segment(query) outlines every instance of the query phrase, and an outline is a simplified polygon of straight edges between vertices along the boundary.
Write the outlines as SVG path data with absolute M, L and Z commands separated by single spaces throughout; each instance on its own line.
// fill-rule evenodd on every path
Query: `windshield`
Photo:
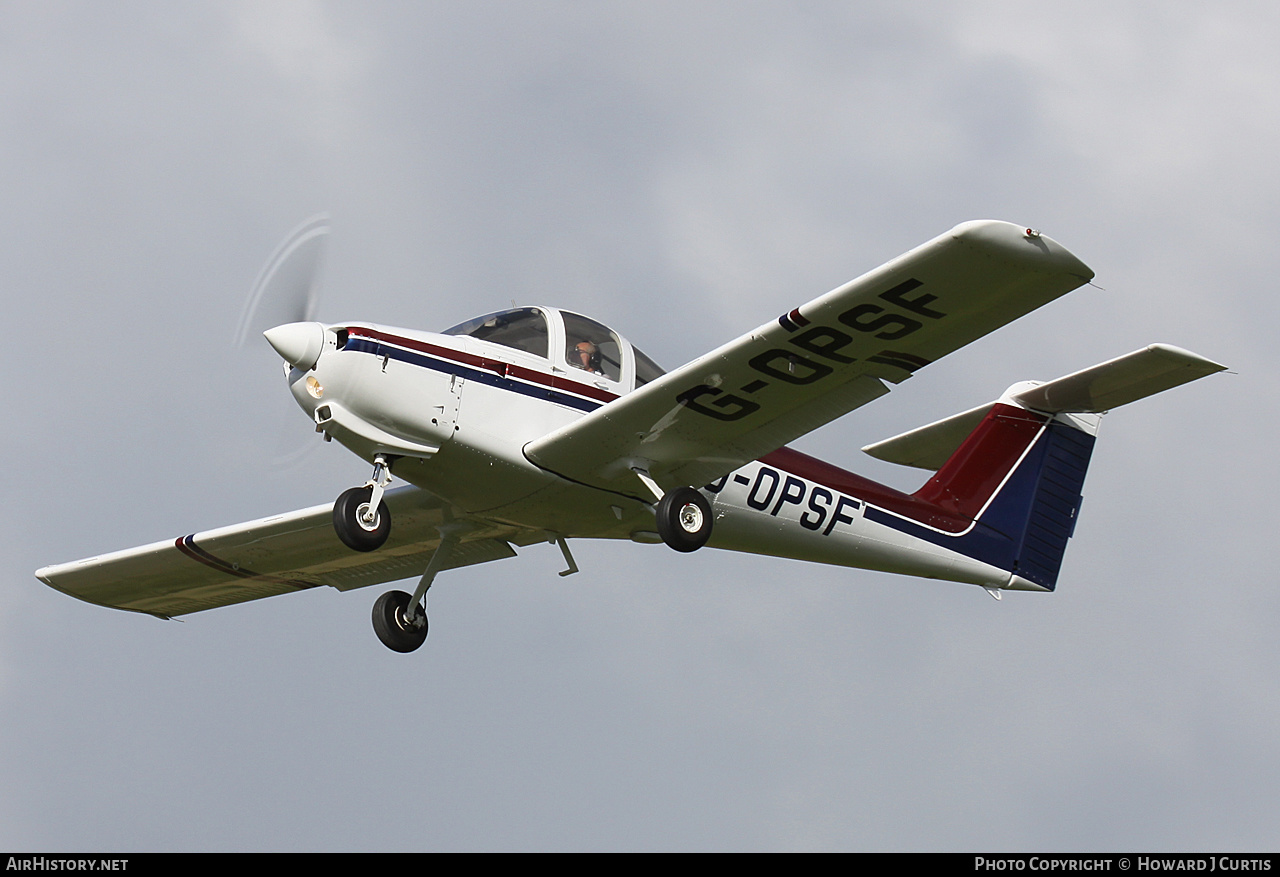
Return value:
M 535 308 L 520 308 L 490 314 L 472 319 L 446 330 L 443 334 L 468 336 L 495 343 L 545 358 L 549 357 L 549 346 L 547 321 L 541 311 Z

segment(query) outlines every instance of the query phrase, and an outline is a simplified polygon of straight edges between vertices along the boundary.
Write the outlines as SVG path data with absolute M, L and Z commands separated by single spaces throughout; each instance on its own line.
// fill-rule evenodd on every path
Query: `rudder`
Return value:
M 1082 488 L 1096 437 L 1054 418 L 1046 427 L 1046 433 L 1042 439 L 1046 444 L 1045 458 L 1040 468 L 1022 533 L 1009 571 L 1049 590 L 1054 590 L 1069 538 L 1073 535 L 1083 497 Z
M 1047 383 L 1026 382 L 1012 386 L 997 402 L 975 408 L 862 449 L 879 459 L 937 471 L 911 499 L 951 520 L 949 526 L 928 525 L 929 514 L 909 516 L 927 527 L 911 528 L 912 534 L 1010 573 L 1006 588 L 1053 591 L 1081 507 L 1083 484 L 1103 412 L 1225 369 L 1222 365 L 1171 345 L 1156 344 Z
M 913 497 L 948 513 L 972 521 L 971 526 L 944 543 L 956 551 L 1003 569 L 1038 590 L 1053 590 L 1078 515 L 1084 481 L 1093 448 L 1099 416 L 1051 416 L 1002 402 L 995 404 L 939 470 Z M 1011 577 L 1010 587 L 1029 587 Z

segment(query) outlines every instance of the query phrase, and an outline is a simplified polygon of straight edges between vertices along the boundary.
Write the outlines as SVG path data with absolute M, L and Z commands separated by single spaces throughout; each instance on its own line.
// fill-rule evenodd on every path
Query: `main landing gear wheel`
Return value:
M 702 547 L 708 540 L 711 534 L 713 521 L 710 503 L 700 492 L 690 487 L 680 487 L 666 493 L 658 503 L 655 509 L 656 523 L 659 534 L 664 542 L 670 547 L 680 552 L 692 552 Z
M 372 491 L 370 486 L 350 488 L 339 496 L 333 507 L 333 526 L 340 540 L 351 549 L 364 552 L 376 550 L 386 542 L 391 529 L 391 517 L 384 501 L 380 501 L 371 521 L 367 519 Z
M 416 650 L 422 645 L 428 634 L 428 624 L 425 610 L 420 606 L 415 610 L 413 622 L 407 621 L 405 616 L 411 599 L 410 595 L 401 591 L 389 591 L 380 596 L 374 604 L 372 612 L 372 621 L 375 632 L 382 643 L 393 651 L 408 653 Z

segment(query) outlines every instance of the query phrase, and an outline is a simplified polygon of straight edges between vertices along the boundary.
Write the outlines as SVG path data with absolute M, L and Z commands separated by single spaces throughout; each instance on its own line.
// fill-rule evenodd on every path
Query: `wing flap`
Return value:
M 571 480 L 647 499 L 631 469 L 642 468 L 662 487 L 706 483 L 888 392 L 885 382 L 898 383 L 922 367 L 1088 281 L 1093 272 L 1055 241 L 1007 222 L 982 221 L 965 224 L 597 410 L 524 448 L 533 463 Z
M 385 494 L 393 520 L 392 533 L 384 547 L 369 553 L 353 552 L 339 541 L 332 528 L 332 503 L 64 564 L 49 566 L 37 571 L 36 576 L 55 589 L 87 602 L 166 618 L 320 586 L 347 590 L 421 575 L 440 541 L 436 527 L 444 522 L 445 509 L 440 499 L 415 487 L 403 487 Z M 446 569 L 515 556 L 509 541 L 531 542 L 528 531 L 477 524 L 462 540 Z

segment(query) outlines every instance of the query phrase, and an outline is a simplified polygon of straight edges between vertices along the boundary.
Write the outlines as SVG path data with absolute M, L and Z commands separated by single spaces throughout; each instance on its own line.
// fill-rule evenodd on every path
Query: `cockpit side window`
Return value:
M 603 376 L 614 382 L 621 381 L 621 345 L 618 337 L 614 332 L 598 322 L 573 313 L 562 312 L 566 337 L 565 358 L 569 365 L 590 373 Z
M 495 343 L 549 359 L 549 336 L 546 318 L 541 311 L 535 308 L 521 308 L 493 313 L 470 320 L 446 330 L 443 334 L 454 335 L 464 335 Z
M 632 349 L 635 356 L 636 366 L 635 387 L 639 387 L 665 374 L 665 370 L 660 367 L 649 357 L 633 345 Z

